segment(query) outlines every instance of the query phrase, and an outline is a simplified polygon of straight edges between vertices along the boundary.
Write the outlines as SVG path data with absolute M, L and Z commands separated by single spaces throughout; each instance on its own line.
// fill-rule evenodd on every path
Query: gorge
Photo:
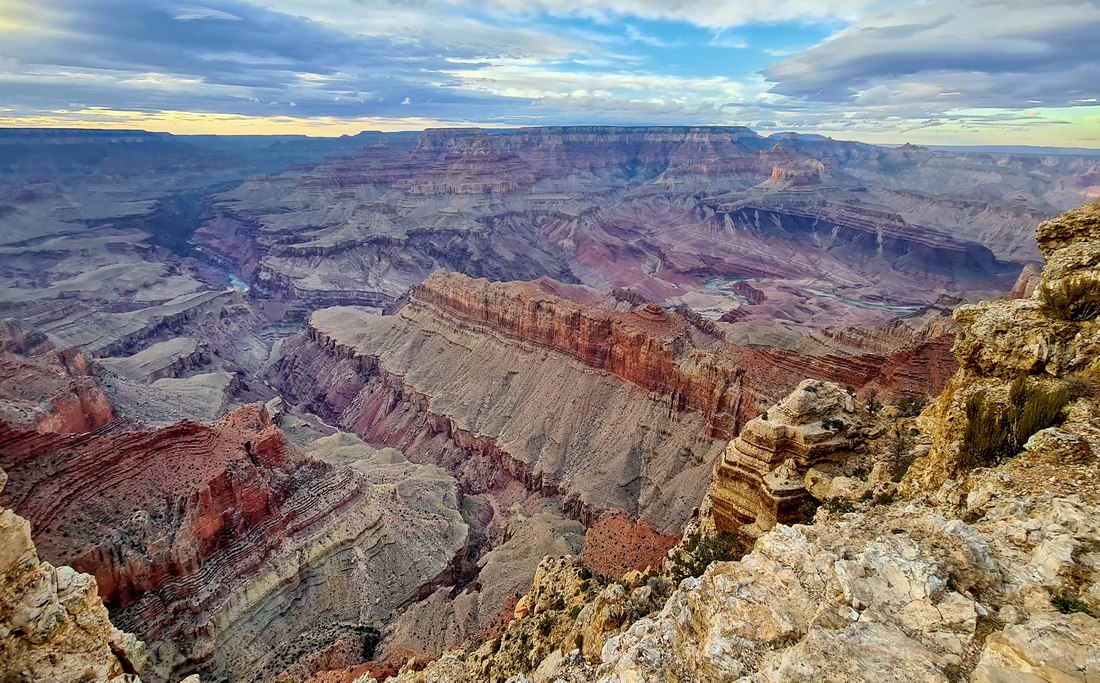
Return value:
M 2 166 L 0 270 L 0 467 L 6 474 L 0 505 L 12 511 L 10 565 L 25 568 L 98 635 L 84 653 L 98 678 L 151 681 L 384 680 L 691 680 L 792 680 L 826 652 L 845 677 L 870 679 L 891 659 L 911 680 L 998 680 L 999 671 L 1095 671 L 1095 463 L 1095 321 L 1054 320 L 1040 303 L 1043 290 L 1095 271 L 1096 205 L 1033 227 L 1080 202 L 1094 159 L 1071 155 L 1045 156 L 1039 169 L 1024 155 L 935 152 L 730 128 L 442 129 L 268 148 L 163 135 L 37 133 L 43 163 Z M 1004 465 L 967 471 L 957 464 L 971 396 L 1001 397 L 1020 371 L 1039 387 L 1077 381 L 1063 424 L 1032 437 L 1024 454 Z M 683 551 L 693 534 L 739 533 L 745 556 L 679 581 L 660 563 Z M 0 641 L 23 632 L 21 608 L 3 603 Z M 1051 592 L 1077 595 L 1085 610 L 1066 616 L 1049 607 Z M 1065 653 L 1065 663 L 1033 663 L 1037 641 Z M 122 649 L 116 626 L 145 642 L 142 657 Z M 21 671 L 44 671 L 44 660 L 20 653 Z M 90 591 L 93 586 L 111 614 L 106 624 Z M 1024 270 L 1046 258 L 1041 282 Z M 930 398 L 921 418 L 903 412 Z

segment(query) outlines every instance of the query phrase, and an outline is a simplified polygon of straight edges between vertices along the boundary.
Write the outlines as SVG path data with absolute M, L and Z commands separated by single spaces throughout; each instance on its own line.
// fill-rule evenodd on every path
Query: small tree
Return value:
M 669 572 L 674 581 L 678 583 L 685 578 L 700 576 L 712 562 L 737 560 L 744 556 L 748 549 L 747 545 L 735 532 L 719 531 L 714 533 L 706 534 L 696 532 L 687 537 L 677 552 L 671 558 Z

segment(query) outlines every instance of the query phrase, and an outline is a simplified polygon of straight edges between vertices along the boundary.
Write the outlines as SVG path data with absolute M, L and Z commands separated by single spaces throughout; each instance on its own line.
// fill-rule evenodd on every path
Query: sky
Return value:
M 0 126 L 132 128 L 183 133 L 342 135 L 367 130 L 413 130 L 436 126 L 629 125 L 746 125 L 764 134 L 788 130 L 877 143 L 1042 145 L 1100 148 L 1100 0 L 311 0 L 0 0 Z

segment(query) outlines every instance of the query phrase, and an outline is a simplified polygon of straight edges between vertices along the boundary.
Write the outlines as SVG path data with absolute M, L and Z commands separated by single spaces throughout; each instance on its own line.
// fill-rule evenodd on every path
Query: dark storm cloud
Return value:
M 1049 2 L 1041 6 L 1021 0 L 952 2 L 938 0 L 864 20 L 803 53 L 770 66 L 763 71 L 775 94 L 824 102 L 885 105 L 910 106 L 921 100 L 928 108 L 987 107 L 1072 106 L 1100 94 L 1100 50 L 1096 49 L 1100 26 L 1100 5 L 1096 2 Z M 942 103 L 928 100 L 947 93 Z

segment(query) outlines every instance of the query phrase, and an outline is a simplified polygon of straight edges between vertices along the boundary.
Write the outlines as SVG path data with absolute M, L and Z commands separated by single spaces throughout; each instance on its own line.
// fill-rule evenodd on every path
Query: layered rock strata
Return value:
M 853 450 L 860 446 L 873 419 L 864 406 L 853 396 L 835 384 L 806 379 L 793 393 L 758 417 L 748 422 L 716 462 L 705 504 L 718 530 L 735 530 L 744 525 L 754 524 L 758 530 L 766 531 L 779 523 L 788 524 L 803 519 L 801 507 L 807 496 L 805 479 L 811 468 L 836 471 L 857 457 Z
M 238 272 L 263 297 L 308 299 L 316 304 L 387 306 L 439 267 L 496 280 L 525 280 L 545 276 L 602 288 L 629 286 L 664 305 L 686 305 L 717 318 L 735 307 L 703 286 L 709 278 L 748 277 L 770 280 L 762 318 L 816 330 L 843 320 L 853 324 L 880 323 L 895 316 L 889 307 L 929 305 L 942 292 L 1009 287 L 1018 267 L 1003 268 L 994 258 L 1034 259 L 1028 231 L 1034 221 L 1069 205 L 1059 183 L 1088 166 L 1086 159 L 1069 157 L 1044 164 L 1041 180 L 1015 163 L 1004 163 L 996 181 L 1026 200 L 1009 203 L 981 194 L 959 197 L 971 172 L 986 180 L 999 172 L 986 162 L 972 165 L 931 152 L 900 155 L 886 148 L 787 135 L 765 138 L 743 128 L 636 128 L 578 127 L 523 129 L 501 133 L 453 129 L 424 131 L 411 151 L 375 147 L 310 168 L 294 167 L 279 176 L 259 176 L 220 196 L 215 213 L 194 235 L 206 254 Z M 878 174 L 883 165 L 915 169 L 904 184 Z M 803 306 L 795 306 L 782 287 L 800 288 Z
M 92 375 L 87 358 L 76 349 L 58 350 L 40 333 L 9 319 L 0 322 L 4 350 L 0 350 L 0 375 L 6 380 L 0 384 L 0 419 L 9 424 L 46 433 L 76 433 L 100 428 L 115 420 L 114 409 L 109 398 L 101 389 Z
M 96 360 L 99 365 L 131 380 L 150 383 L 163 378 L 174 378 L 185 372 L 205 365 L 208 361 L 205 351 L 195 339 L 183 337 L 168 340 L 154 344 L 128 357 L 116 358 L 103 358 Z
M 56 567 L 40 560 L 32 540 L 30 523 L 9 509 L 0 507 L 0 679 L 13 682 L 94 680 L 112 683 L 139 683 L 137 675 L 144 668 L 146 657 L 145 646 L 133 636 L 114 627 L 98 594 L 95 578 L 64 565 Z M 8 477 L 0 469 L 0 494 Z
M 493 492 L 498 512 L 529 495 L 561 498 L 566 513 L 585 522 L 594 513 L 615 507 L 649 519 L 656 528 L 674 529 L 686 519 L 705 485 L 706 471 L 722 442 L 709 434 L 728 430 L 737 408 L 739 373 L 733 366 L 723 367 L 691 342 L 690 326 L 674 315 L 656 322 L 632 313 L 597 310 L 555 296 L 532 284 L 495 285 L 444 274 L 416 290 L 398 315 L 380 316 L 347 307 L 315 312 L 307 332 L 289 344 L 270 381 L 292 402 L 373 442 L 399 446 L 417 460 L 433 462 L 452 470 L 470 493 Z
M 269 680 L 281 675 L 304 676 L 321 667 L 362 662 L 395 609 L 454 579 L 464 558 L 468 532 L 459 512 L 456 481 L 435 468 L 414 465 L 391 453 L 380 458 L 360 441 L 315 444 L 316 460 L 288 445 L 261 405 L 239 409 L 213 427 L 186 422 L 155 431 L 61 437 L 3 428 L 0 432 L 0 462 L 14 477 L 2 500 L 34 521 L 41 554 L 95 575 L 99 591 L 120 625 L 141 635 L 150 644 L 151 664 L 146 680 L 168 680 L 193 670 L 234 680 Z
M 470 492 L 507 491 L 510 481 L 539 496 L 564 496 L 564 510 L 584 522 L 602 510 L 622 509 L 644 519 L 659 531 L 675 533 L 702 496 L 706 470 L 728 436 L 795 385 L 808 366 L 821 377 L 860 388 L 869 385 L 927 389 L 937 381 L 936 346 L 920 345 L 888 355 L 812 356 L 732 347 L 715 331 L 660 307 L 605 297 L 590 289 L 543 281 L 535 283 L 493 283 L 440 272 L 415 289 L 397 314 L 382 317 L 360 309 L 336 308 L 315 312 L 305 333 L 287 344 L 268 381 L 293 403 L 372 442 L 398 446 L 415 459 L 432 462 L 453 470 Z M 510 492 L 501 500 L 502 510 L 520 499 Z M 627 423 L 641 426 L 633 431 L 618 428 Z
M 758 537 L 752 551 L 736 562 L 713 562 L 700 577 L 684 579 L 659 609 L 625 627 L 622 614 L 640 603 L 621 581 L 604 588 L 572 621 L 573 640 L 562 639 L 557 612 L 534 645 L 518 650 L 490 643 L 472 654 L 447 656 L 423 671 L 408 670 L 396 679 L 402 683 L 468 681 L 485 671 L 506 671 L 537 683 L 597 681 L 601 683 L 658 680 L 676 683 L 723 681 L 876 681 L 891 677 L 917 681 L 1087 681 L 1100 674 L 1100 526 L 1100 460 L 1094 447 L 1100 394 L 1086 375 L 1066 371 L 1092 371 L 1091 320 L 1064 320 L 1068 313 L 1087 318 L 1088 291 L 1071 301 L 1039 300 L 1056 316 L 1038 317 L 1037 304 L 1012 301 L 983 305 L 959 339 L 963 368 L 919 422 L 934 440 L 932 453 L 916 461 L 903 483 L 920 494 L 906 500 L 858 500 L 843 507 L 821 507 L 810 524 L 778 524 Z M 1055 412 L 1060 424 L 1035 432 L 1018 453 L 967 467 L 942 446 L 972 437 L 974 431 L 954 412 L 942 409 L 972 391 L 1013 393 L 1008 383 L 1024 386 L 1067 386 L 1067 402 Z M 1079 278 L 1092 276 L 1097 262 L 1093 247 L 1100 216 L 1093 206 L 1041 226 L 1040 237 L 1051 255 L 1040 288 L 1072 273 Z M 787 436 L 822 400 L 804 395 L 806 384 L 775 408 L 784 414 L 772 436 Z M 792 461 L 828 441 L 812 430 L 807 435 L 772 439 L 757 460 L 786 449 Z M 538 591 L 524 600 L 570 593 L 579 587 L 579 578 L 561 570 L 546 573 Z M 1022 313 L 1019 337 L 993 323 L 1008 311 Z M 745 428 L 735 449 L 741 457 L 768 420 Z M 1037 336 L 1058 343 L 1019 343 Z M 735 488 L 739 483 L 716 480 L 716 486 Z M 1033 372 L 1021 385 L 1020 369 Z M 834 397 L 843 410 L 845 391 Z M 1002 410 L 1013 410 L 1010 396 Z

